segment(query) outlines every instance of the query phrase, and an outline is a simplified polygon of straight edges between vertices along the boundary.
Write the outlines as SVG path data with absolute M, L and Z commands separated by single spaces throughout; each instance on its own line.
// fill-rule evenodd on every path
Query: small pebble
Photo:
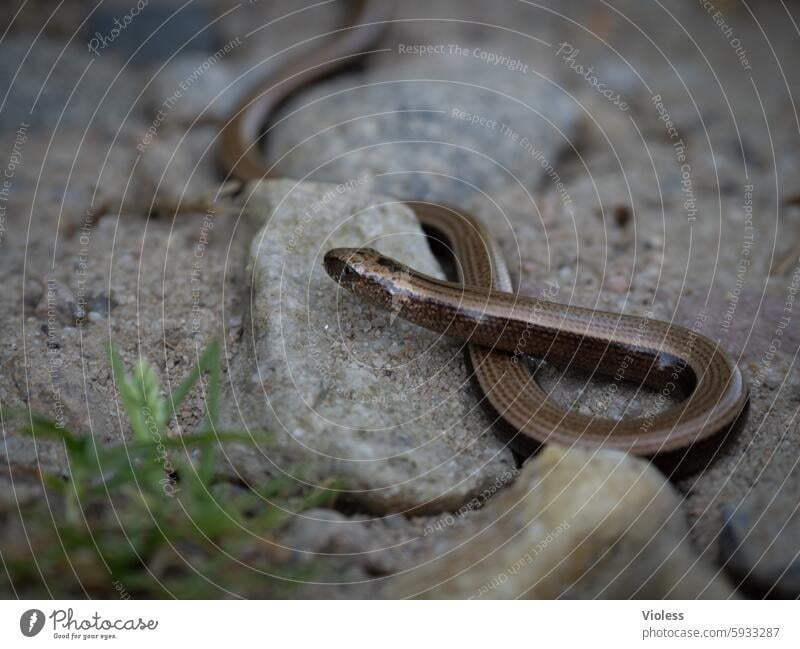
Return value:
M 610 276 L 606 282 L 606 287 L 611 291 L 620 294 L 628 292 L 628 285 L 629 281 L 628 278 L 620 274 Z

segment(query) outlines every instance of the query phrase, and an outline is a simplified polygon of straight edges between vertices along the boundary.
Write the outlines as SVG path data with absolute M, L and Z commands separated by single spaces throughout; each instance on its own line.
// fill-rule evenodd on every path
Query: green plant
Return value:
M 298 511 L 330 501 L 328 489 L 305 490 L 287 478 L 274 479 L 259 489 L 215 481 L 215 456 L 221 443 L 254 443 L 252 435 L 216 430 L 221 378 L 218 342 L 209 344 L 196 366 L 169 396 L 163 398 L 155 369 L 143 358 L 128 373 L 114 348 L 109 348 L 111 367 L 119 395 L 132 432 L 132 440 L 111 446 L 98 444 L 94 437 L 65 430 L 44 417 L 26 413 L 22 431 L 38 439 L 47 438 L 63 443 L 69 466 L 69 478 L 43 474 L 44 498 L 19 508 L 18 516 L 26 541 L 15 538 L 3 543 L 2 559 L 16 593 L 36 594 L 114 596 L 123 593 L 136 596 L 216 597 L 228 594 L 266 596 L 282 594 L 290 580 L 302 576 L 309 568 L 293 566 L 270 539 L 285 521 L 288 510 Z M 170 439 L 166 429 L 188 395 L 199 384 L 204 389 L 205 423 L 196 434 Z M 219 498 L 221 488 L 229 491 Z

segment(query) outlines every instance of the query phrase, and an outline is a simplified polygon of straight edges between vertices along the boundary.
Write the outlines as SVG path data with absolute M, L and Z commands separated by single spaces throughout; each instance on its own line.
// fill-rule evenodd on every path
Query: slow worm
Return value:
M 492 239 L 478 221 L 461 210 L 436 204 L 409 201 L 421 224 L 445 236 L 457 260 L 458 282 L 447 282 L 423 275 L 370 249 L 333 249 L 325 255 L 325 268 L 334 280 L 361 297 L 423 327 L 468 342 L 469 357 L 479 385 L 494 410 L 516 430 L 509 440 L 516 449 L 527 454 L 544 442 L 610 447 L 649 457 L 682 461 L 687 450 L 715 449 L 745 410 L 748 398 L 747 387 L 736 364 L 718 345 L 698 332 L 657 320 L 569 306 L 515 294 L 504 262 Z M 220 163 L 226 173 L 245 182 L 274 176 L 262 152 L 261 141 L 275 111 L 295 92 L 353 62 L 379 39 L 386 19 L 383 2 L 350 2 L 353 11 L 344 24 L 317 49 L 271 73 L 236 107 L 222 132 Z M 682 401 L 667 408 L 618 421 L 579 414 L 558 404 L 538 385 L 525 358 L 531 356 L 659 389 L 665 403 L 671 396 L 686 396 Z

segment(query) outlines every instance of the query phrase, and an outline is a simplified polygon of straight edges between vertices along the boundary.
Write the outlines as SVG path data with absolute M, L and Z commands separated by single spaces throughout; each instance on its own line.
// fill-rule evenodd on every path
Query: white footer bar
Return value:
M 96 642 L 115 647 L 172 646 L 187 646 L 194 641 L 223 649 L 258 645 L 284 647 L 357 648 L 430 647 L 439 641 L 450 647 L 476 647 L 544 646 L 548 643 L 587 643 L 591 648 L 676 645 L 704 647 L 800 647 L 800 606 L 799 602 L 765 601 L 682 602 L 602 601 L 393 602 L 379 601 L 84 601 L 58 602 L 49 601 L 0 601 L 0 639 L 3 647 L 87 646 Z

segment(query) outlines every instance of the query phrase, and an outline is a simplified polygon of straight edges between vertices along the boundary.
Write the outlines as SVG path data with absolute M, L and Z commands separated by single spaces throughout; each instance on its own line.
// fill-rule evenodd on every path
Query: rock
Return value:
M 212 165 L 213 151 L 212 141 L 216 134 L 214 129 L 198 127 L 182 134 L 175 131 L 159 132 L 148 142 L 145 130 L 138 134 L 139 138 L 136 145 L 142 145 L 141 156 L 133 174 L 132 183 L 133 190 L 127 198 L 125 208 L 131 210 L 143 208 L 153 214 L 162 214 L 172 218 L 178 212 L 207 212 L 218 195 L 219 180 L 216 176 Z M 220 209 L 218 205 L 212 209 Z
M 420 531 L 414 520 L 403 516 L 371 517 L 360 514 L 346 515 L 332 509 L 316 508 L 293 514 L 278 536 L 280 548 L 287 560 L 304 567 L 305 573 L 313 575 L 313 579 L 301 584 L 293 596 L 301 599 L 339 598 L 377 599 L 380 595 L 388 576 L 400 572 L 413 563 L 414 550 Z
M 348 569 L 362 571 L 363 577 L 390 574 L 399 570 L 397 546 L 407 544 L 413 537 L 413 525 L 401 516 L 396 516 L 385 519 L 360 516 L 348 517 L 334 510 L 321 508 L 316 508 L 295 515 L 291 523 L 281 536 L 281 545 L 295 553 L 298 561 L 311 562 L 325 556 L 328 562 Z M 388 521 L 401 521 L 394 529 Z
M 767 465 L 767 469 L 773 477 L 762 485 L 756 485 L 750 495 L 741 502 L 729 503 L 722 508 L 722 529 L 720 535 L 720 561 L 736 582 L 749 593 L 760 598 L 774 597 L 795 599 L 800 596 L 800 515 L 797 504 L 797 488 L 800 471 L 795 467 L 777 487 L 779 467 Z
M 470 524 L 414 570 L 407 572 L 388 588 L 388 597 L 483 598 L 697 598 L 723 598 L 731 596 L 734 589 L 709 565 L 699 561 L 686 539 L 687 529 L 678 494 L 653 467 L 642 460 L 614 451 L 595 451 L 549 445 L 523 468 L 513 485 L 475 515 Z
M 512 454 L 492 435 L 492 420 L 474 393 L 461 346 L 380 311 L 341 289 L 322 269 L 323 252 L 332 247 L 370 245 L 433 276 L 443 276 L 410 209 L 401 204 L 367 194 L 362 186 L 303 184 L 282 180 L 256 184 L 244 208 L 247 214 L 267 222 L 253 240 L 247 270 L 252 283 L 242 349 L 230 368 L 230 389 L 222 401 L 222 427 L 266 431 L 272 436 L 262 446 L 229 451 L 230 470 L 256 485 L 276 474 L 301 472 L 304 480 L 318 485 L 335 476 L 346 482 L 342 498 L 374 512 L 437 511 L 457 508 L 512 465 Z
M 316 508 L 295 516 L 288 530 L 282 535 L 281 540 L 284 546 L 304 555 L 304 559 L 308 560 L 315 555 L 322 553 L 340 552 L 361 551 L 363 542 L 362 525 L 348 525 L 348 518 L 337 511 L 323 508 Z
M 402 65 L 365 77 L 351 77 L 318 84 L 289 104 L 284 111 L 292 117 L 271 132 L 267 148 L 281 175 L 301 179 L 341 182 L 367 171 L 376 176 L 375 190 L 402 199 L 436 200 L 463 206 L 470 197 L 496 193 L 512 184 L 534 189 L 547 174 L 548 165 L 557 165 L 557 153 L 566 146 L 578 123 L 578 109 L 556 85 L 538 76 L 533 70 L 523 73 L 482 66 L 472 61 L 437 57 L 437 61 Z M 493 215 L 502 222 L 503 214 Z
M 204 121 L 225 119 L 241 97 L 242 89 L 237 81 L 241 66 L 227 62 L 222 53 L 217 59 L 210 59 L 208 52 L 178 56 L 154 77 L 152 85 L 147 89 L 148 114 L 157 115 L 159 110 L 168 111 L 170 121 L 184 127 L 196 120 Z M 181 95 L 177 101 L 164 104 L 179 91 Z M 235 41 L 227 47 L 235 47 Z

